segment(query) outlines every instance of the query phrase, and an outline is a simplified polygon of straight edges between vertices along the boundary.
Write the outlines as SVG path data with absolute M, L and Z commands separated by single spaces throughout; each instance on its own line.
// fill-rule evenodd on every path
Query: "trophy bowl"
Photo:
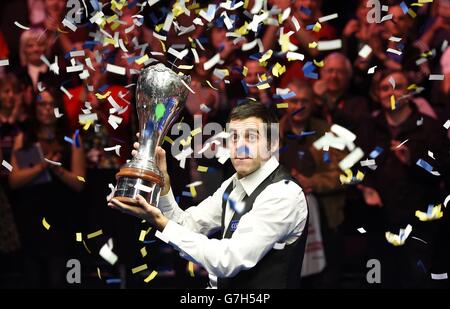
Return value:
M 137 205 L 135 198 L 138 194 L 143 196 L 147 202 L 154 206 L 158 205 L 160 191 L 164 186 L 164 178 L 162 173 L 156 166 L 156 147 L 161 145 L 168 130 L 180 113 L 185 103 L 188 93 L 188 89 L 183 83 L 190 84 L 190 76 L 180 76 L 159 62 L 142 70 L 137 81 L 136 94 L 136 106 L 139 122 L 139 142 L 140 146 L 136 155 L 120 169 L 116 176 L 117 183 L 115 189 L 114 198 L 129 205 Z

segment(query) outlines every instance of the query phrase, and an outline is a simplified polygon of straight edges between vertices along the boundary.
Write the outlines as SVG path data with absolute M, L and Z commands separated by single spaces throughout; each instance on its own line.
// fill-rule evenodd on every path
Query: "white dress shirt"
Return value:
M 251 210 L 241 217 L 238 225 L 231 238 L 227 239 L 208 239 L 207 235 L 221 228 L 222 205 L 224 192 L 232 180 L 235 186 L 228 198 L 237 202 L 242 201 L 245 195 L 249 196 L 279 165 L 276 157 L 272 157 L 257 170 L 244 178 L 238 179 L 236 174 L 226 180 L 214 194 L 203 201 L 197 207 L 191 207 L 184 211 L 180 209 L 171 191 L 166 195 L 160 197 L 158 206 L 164 215 L 170 219 L 163 231 L 156 234 L 158 238 L 172 245 L 179 251 L 181 256 L 189 260 L 202 265 L 209 273 L 212 286 L 215 286 L 217 277 L 228 277 L 236 275 L 239 271 L 252 268 L 274 247 L 282 249 L 285 244 L 290 244 L 297 240 L 304 230 L 307 214 L 307 205 L 304 193 L 298 185 L 291 181 L 287 182 L 283 180 L 269 185 L 257 197 Z M 225 216 L 225 228 L 229 225 L 234 212 L 227 201 Z

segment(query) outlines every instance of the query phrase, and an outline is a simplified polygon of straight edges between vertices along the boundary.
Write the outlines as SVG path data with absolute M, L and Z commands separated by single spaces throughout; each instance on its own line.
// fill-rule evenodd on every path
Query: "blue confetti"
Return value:
M 325 163 L 329 163 L 331 162 L 330 159 L 330 155 L 328 151 L 324 151 L 323 154 L 323 160 Z
M 121 283 L 121 279 L 119 278 L 110 278 L 112 279 L 107 279 L 106 282 L 108 284 L 119 284 Z
M 73 139 L 70 138 L 66 136 L 64 137 L 64 141 L 69 142 L 67 143 L 73 144 L 74 143 Z
M 433 171 L 433 168 L 429 163 L 422 159 L 417 159 L 419 160 L 415 163 L 420 167 L 421 167 L 430 173 Z
M 78 128 L 75 132 L 75 142 L 76 148 L 80 148 L 80 141 L 79 136 L 79 132 Z
M 400 3 L 400 6 L 404 14 L 405 14 L 407 13 L 409 9 L 406 3 L 404 1 Z
M 312 25 L 307 25 L 306 28 L 306 30 L 312 30 L 314 28 L 314 24 L 310 24 Z
M 369 156 L 370 158 L 375 159 L 383 152 L 383 148 L 378 146 L 369 154 Z
M 248 92 L 248 87 L 245 81 L 246 80 L 241 80 L 241 83 L 246 94 L 247 96 L 248 94 L 249 90 Z
M 312 13 L 311 9 L 307 8 L 303 6 L 301 6 L 300 9 L 300 11 L 304 13 L 309 16 L 312 14 Z
M 192 196 L 191 192 L 186 191 L 182 191 L 182 196 L 188 197 L 192 197 Z

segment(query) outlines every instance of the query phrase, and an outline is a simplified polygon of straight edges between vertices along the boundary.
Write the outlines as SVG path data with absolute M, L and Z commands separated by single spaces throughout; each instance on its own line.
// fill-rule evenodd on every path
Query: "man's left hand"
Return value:
M 143 219 L 147 221 L 160 231 L 164 229 L 167 224 L 169 220 L 162 214 L 161 210 L 156 207 L 149 204 L 141 195 L 136 195 L 136 200 L 139 206 L 130 206 L 117 200 L 118 199 L 113 198 L 108 202 L 108 206 L 114 209 L 116 209 L 126 214 L 134 216 Z

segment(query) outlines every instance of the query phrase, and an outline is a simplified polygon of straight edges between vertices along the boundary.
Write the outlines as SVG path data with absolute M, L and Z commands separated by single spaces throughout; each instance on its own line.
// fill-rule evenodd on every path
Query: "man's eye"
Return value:
M 237 141 L 238 139 L 238 135 L 236 134 L 232 134 L 231 139 L 233 142 Z
M 252 142 L 256 142 L 258 137 L 256 134 L 250 134 L 249 137 L 249 141 Z

